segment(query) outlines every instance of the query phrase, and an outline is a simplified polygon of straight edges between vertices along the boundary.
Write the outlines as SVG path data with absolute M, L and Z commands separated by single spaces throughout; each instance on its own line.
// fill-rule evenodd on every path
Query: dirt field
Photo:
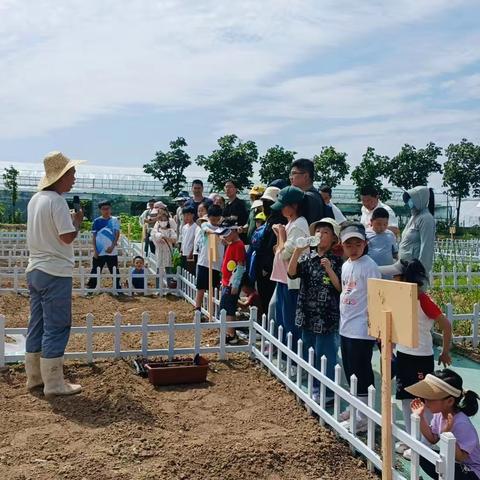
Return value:
M 0 478 L 5 480 L 96 479 L 104 480 L 221 479 L 358 479 L 376 478 L 368 474 L 362 462 L 351 456 L 347 446 L 337 441 L 332 433 L 320 427 L 282 386 L 244 355 L 237 354 L 229 362 L 212 362 L 208 374 L 208 383 L 201 385 L 154 388 L 147 381 L 135 375 L 126 361 L 99 361 L 93 366 L 70 362 L 66 365 L 67 377 L 84 385 L 84 392 L 76 397 L 60 398 L 47 402 L 39 390 L 33 395 L 26 393 L 24 369 L 21 365 L 11 367 L 0 373 Z M 191 319 L 191 307 L 182 301 L 139 298 L 122 301 L 104 295 L 87 299 L 76 297 L 74 303 L 74 324 L 83 324 L 86 312 L 94 311 L 99 324 L 111 324 L 113 313 L 117 310 L 125 314 L 125 322 L 138 323 L 142 311 L 150 311 L 153 322 L 165 322 L 167 310 L 175 310 L 183 322 Z M 28 315 L 28 299 L 13 295 L 0 297 L 0 312 L 7 314 L 8 326 L 24 326 Z M 100 344 L 111 341 L 102 337 Z M 151 341 L 161 343 L 164 339 L 158 338 Z M 127 342 L 136 340 L 133 335 Z

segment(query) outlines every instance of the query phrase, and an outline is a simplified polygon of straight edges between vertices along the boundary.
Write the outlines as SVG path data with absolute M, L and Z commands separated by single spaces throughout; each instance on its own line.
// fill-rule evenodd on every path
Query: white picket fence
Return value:
M 467 341 L 471 342 L 473 347 L 477 348 L 479 344 L 479 332 L 480 310 L 480 304 L 476 303 L 474 305 L 473 312 L 468 314 L 466 313 L 454 314 L 454 309 L 452 304 L 448 303 L 446 306 L 446 310 L 445 315 L 452 325 L 456 321 L 466 321 L 471 322 L 471 335 L 460 336 L 455 334 L 452 338 L 453 343 Z M 442 334 L 434 331 L 433 334 L 435 338 L 440 339 L 442 338 Z
M 326 376 L 327 360 L 324 355 L 321 359 L 321 371 L 317 370 L 314 366 L 315 353 L 313 348 L 309 348 L 308 359 L 303 359 L 303 342 L 299 339 L 296 354 L 292 348 L 292 335 L 289 331 L 286 337 L 286 346 L 282 326 L 278 326 L 278 336 L 274 335 L 275 325 L 272 319 L 267 329 L 267 320 L 265 314 L 262 319 L 262 324 L 254 323 L 253 330 L 260 341 L 252 345 L 252 356 L 262 364 L 285 385 L 287 389 L 295 394 L 299 402 L 303 402 L 310 413 L 318 416 L 321 425 L 329 425 L 357 451 L 367 458 L 368 467 L 372 472 L 376 469 L 382 470 L 382 460 L 379 454 L 379 439 L 376 433 L 376 428 L 381 426 L 381 414 L 375 410 L 375 387 L 370 385 L 368 395 L 368 407 L 356 397 L 357 379 L 352 374 L 350 392 L 345 390 L 341 384 L 341 367 L 337 364 L 335 368 L 335 380 L 331 380 Z M 419 461 L 421 456 L 435 465 L 440 479 L 454 479 L 455 461 L 455 437 L 450 433 L 442 433 L 439 444 L 440 451 L 436 452 L 420 441 L 420 418 L 412 414 L 411 419 L 412 435 L 410 435 L 392 420 L 392 445 L 399 441 L 407 445 L 412 451 L 410 473 L 407 478 L 400 471 L 392 470 L 393 479 L 420 479 Z M 368 429 L 365 437 L 350 432 L 356 432 L 356 413 L 357 409 L 368 417 Z M 345 428 L 340 421 L 341 406 L 342 402 L 347 404 L 350 411 L 349 429 Z M 326 405 L 326 394 L 327 388 L 334 392 L 333 414 L 328 411 Z M 320 393 L 319 404 L 312 399 L 314 378 L 320 383 Z M 296 366 L 296 376 L 292 379 L 289 374 L 292 366 Z M 287 357 L 286 362 L 281 359 L 282 354 Z
M 314 349 L 310 348 L 307 362 L 303 357 L 303 342 L 299 340 L 296 354 L 292 349 L 292 333 L 287 333 L 285 346 L 283 342 L 283 328 L 279 326 L 277 338 L 274 334 L 275 325 L 272 320 L 267 331 L 267 316 L 263 316 L 261 326 L 257 321 L 257 310 L 252 307 L 248 321 L 226 322 L 225 311 L 208 323 L 201 323 L 201 313 L 196 311 L 193 323 L 176 323 L 174 312 L 169 312 L 167 324 L 149 324 L 149 314 L 144 312 L 139 325 L 123 325 L 121 314 L 114 315 L 114 326 L 95 326 L 93 314 L 87 314 L 85 327 L 72 327 L 71 333 L 85 335 L 85 350 L 66 354 L 67 358 L 81 359 L 91 362 L 96 358 L 119 358 L 141 355 L 146 357 L 164 355 L 171 359 L 176 355 L 205 354 L 218 354 L 220 359 L 226 358 L 230 352 L 249 352 L 252 357 L 261 363 L 286 386 L 288 390 L 295 394 L 299 402 L 303 402 L 311 414 L 318 415 L 321 424 L 330 426 L 356 450 L 366 457 L 371 470 L 382 468 L 382 462 L 377 448 L 376 427 L 381 425 L 381 414 L 375 411 L 375 388 L 370 386 L 368 406 L 359 401 L 356 395 L 356 378 L 352 375 L 350 392 L 341 387 L 341 368 L 338 364 L 335 369 L 335 381 L 331 381 L 325 374 L 327 365 L 325 356 L 321 360 L 321 371 L 314 368 Z M 412 448 L 410 479 L 419 479 L 419 461 L 420 455 L 435 464 L 441 480 L 453 480 L 455 464 L 455 439 L 451 433 L 441 434 L 440 452 L 435 452 L 420 442 L 419 417 L 412 416 L 412 436 L 393 423 L 393 444 L 397 439 Z M 342 425 L 339 418 L 342 401 L 351 410 L 350 431 L 355 432 L 356 411 L 360 409 L 369 419 L 366 439 L 350 432 Z M 7 335 L 25 335 L 27 328 L 6 328 L 4 315 L 0 315 L 0 367 L 10 362 L 24 361 L 24 355 L 5 355 L 5 339 Z M 190 303 L 194 302 L 196 291 L 193 279 L 177 275 L 177 291 Z M 248 328 L 248 339 L 245 345 L 227 345 L 225 341 L 227 327 Z M 168 332 L 168 349 L 149 349 L 149 335 L 153 332 Z M 94 351 L 94 334 L 113 334 L 112 351 Z M 122 335 L 126 333 L 141 333 L 139 348 L 134 350 L 121 350 Z M 182 330 L 194 330 L 194 345 L 187 347 L 175 346 L 175 333 Z M 215 346 L 201 345 L 202 331 L 209 329 L 218 330 L 219 344 Z M 331 389 L 335 394 L 333 415 L 326 410 L 326 388 Z M 320 402 L 316 403 L 312 398 L 314 377 L 320 382 Z M 292 380 L 287 373 L 291 371 L 291 366 L 297 366 L 296 378 Z M 399 471 L 393 470 L 393 479 L 407 479 Z M 282 366 L 281 353 L 287 356 L 287 361 Z M 303 377 L 305 372 L 306 378 L 306 388 Z M 218 309 L 218 299 L 214 298 Z
M 439 287 L 443 289 L 448 288 L 458 289 L 465 288 L 469 289 L 480 288 L 480 271 L 473 272 L 471 264 L 467 264 L 464 269 L 459 270 L 457 266 L 453 266 L 451 271 L 447 271 L 443 265 L 439 272 L 431 272 L 430 277 L 430 285 L 432 286 Z

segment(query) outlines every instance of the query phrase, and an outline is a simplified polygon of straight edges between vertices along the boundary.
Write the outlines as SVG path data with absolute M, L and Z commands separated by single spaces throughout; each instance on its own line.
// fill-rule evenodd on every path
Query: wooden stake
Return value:
M 392 349 L 392 312 L 388 311 L 384 311 L 383 326 L 381 330 L 381 356 L 382 378 L 381 396 L 382 400 L 382 408 L 381 412 L 382 416 L 382 480 L 392 480 L 392 417 L 391 394 L 391 371 Z

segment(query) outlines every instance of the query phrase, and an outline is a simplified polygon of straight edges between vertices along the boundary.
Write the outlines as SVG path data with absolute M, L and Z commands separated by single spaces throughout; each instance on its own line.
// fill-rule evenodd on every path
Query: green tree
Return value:
M 186 182 L 186 178 L 184 174 L 185 169 L 191 164 L 190 157 L 183 148 L 187 146 L 187 143 L 183 137 L 178 137 L 177 139 L 170 142 L 170 150 L 167 152 L 157 151 L 154 159 L 148 163 L 143 165 L 143 169 L 145 173 L 149 174 L 154 178 L 160 181 L 165 191 L 170 193 L 174 198 L 178 195 Z
M 325 185 L 327 185 L 333 188 L 339 185 L 341 182 L 347 175 L 349 171 L 349 166 L 347 162 L 347 153 L 343 152 L 337 152 L 333 146 L 323 146 L 319 155 L 314 155 L 313 160 L 315 167 L 315 179 Z
M 455 200 L 456 208 L 456 225 L 458 228 L 462 200 L 470 195 L 471 191 L 477 195 L 480 193 L 480 182 L 479 178 L 480 172 L 480 146 L 476 145 L 464 138 L 457 144 L 450 144 L 446 149 L 445 154 L 447 158 L 443 166 L 443 186 L 447 188 L 448 194 L 452 196 Z
M 361 163 L 353 169 L 351 177 L 356 187 L 355 192 L 358 197 L 360 196 L 360 190 L 365 187 L 374 187 L 379 193 L 381 200 L 385 201 L 391 198 L 391 194 L 389 190 L 383 187 L 383 183 L 380 179 L 385 176 L 385 171 L 388 164 L 389 158 L 375 153 L 375 149 L 372 147 L 367 147 L 367 151 L 363 154 Z
M 6 189 L 10 194 L 11 202 L 11 222 L 15 224 L 16 216 L 16 203 L 18 199 L 18 181 L 19 171 L 12 166 L 3 169 L 6 171 L 3 174 L 4 185 Z
M 253 164 L 258 160 L 258 151 L 255 142 L 251 141 L 242 142 L 236 135 L 232 134 L 223 136 L 217 140 L 219 148 L 215 150 L 207 157 L 200 155 L 197 157 L 196 162 L 199 166 L 202 166 L 209 172 L 208 181 L 215 189 L 219 190 L 223 189 L 225 181 L 229 179 L 233 179 L 240 190 L 252 186 L 251 178 L 253 174 Z
M 417 150 L 414 146 L 406 144 L 402 147 L 400 152 L 388 162 L 388 166 L 387 175 L 390 183 L 400 188 L 407 190 L 416 186 L 427 185 L 428 179 L 431 173 L 437 172 L 441 173 L 442 168 L 437 159 L 442 153 L 442 148 L 437 146 L 431 141 L 425 148 Z
M 288 150 L 283 147 L 276 145 L 276 146 L 269 148 L 264 155 L 259 158 L 260 168 L 259 172 L 260 178 L 267 185 L 274 180 L 281 179 L 288 181 L 292 162 L 293 162 L 297 152 Z

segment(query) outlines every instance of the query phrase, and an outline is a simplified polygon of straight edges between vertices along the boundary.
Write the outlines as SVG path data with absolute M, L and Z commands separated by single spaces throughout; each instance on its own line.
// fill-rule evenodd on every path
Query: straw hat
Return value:
M 62 153 L 58 151 L 54 151 L 49 153 L 48 153 L 44 159 L 44 164 L 45 174 L 38 184 L 38 190 L 40 191 L 50 186 L 60 179 L 66 172 L 72 168 L 86 162 L 83 160 L 71 160 Z

